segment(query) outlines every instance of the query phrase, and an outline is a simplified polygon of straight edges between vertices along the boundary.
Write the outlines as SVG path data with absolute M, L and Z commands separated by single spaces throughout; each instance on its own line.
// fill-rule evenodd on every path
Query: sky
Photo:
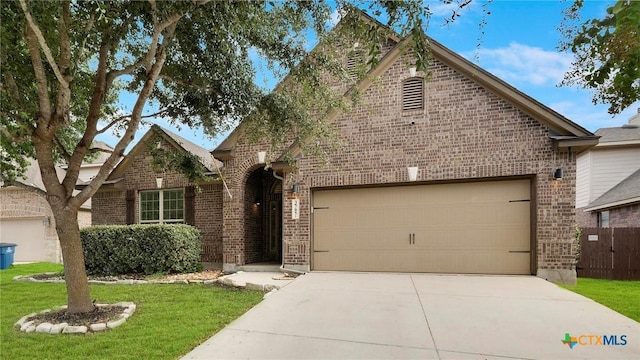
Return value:
M 607 112 L 608 105 L 593 105 L 591 91 L 573 87 L 560 87 L 559 84 L 572 61 L 573 55 L 556 50 L 562 37 L 558 29 L 563 19 L 562 11 L 570 5 L 571 1 L 553 0 L 522 1 L 518 0 L 495 0 L 484 6 L 489 11 L 482 35 L 479 25 L 483 17 L 483 2 L 475 1 L 465 8 L 455 22 L 445 25 L 443 18 L 451 15 L 451 6 L 443 5 L 441 1 L 425 0 L 433 14 L 427 33 L 432 38 L 485 69 L 530 96 L 592 132 L 602 127 L 616 127 L 624 124 L 640 109 L 640 102 L 635 103 L 620 114 L 614 117 Z M 214 149 L 228 134 L 222 134 L 215 138 L 208 138 L 201 129 L 177 128 L 158 118 L 154 122 L 207 149 Z M 606 14 L 606 9 L 614 1 L 596 0 L 586 0 L 581 15 L 583 19 L 600 18 Z M 277 81 L 268 75 L 258 74 L 255 81 L 261 85 L 271 89 Z M 98 139 L 114 147 L 119 138 L 109 134 L 103 134 Z M 132 145 L 144 135 L 149 126 L 142 126 Z M 129 101 L 133 103 L 134 97 L 122 96 L 123 106 Z M 153 113 L 153 108 L 147 107 L 145 113 Z M 334 21 L 339 16 L 334 12 Z

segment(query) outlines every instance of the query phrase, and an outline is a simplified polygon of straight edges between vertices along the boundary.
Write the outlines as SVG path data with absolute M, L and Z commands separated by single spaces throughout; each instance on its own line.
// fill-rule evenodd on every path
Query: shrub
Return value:
M 176 225 L 133 225 L 127 226 L 117 225 L 88 227 L 81 230 L 81 235 L 87 272 L 92 275 L 113 275 L 137 273 L 142 274 L 167 273 L 181 273 L 198 271 L 201 266 L 201 243 L 199 230 L 189 225 L 174 224 Z

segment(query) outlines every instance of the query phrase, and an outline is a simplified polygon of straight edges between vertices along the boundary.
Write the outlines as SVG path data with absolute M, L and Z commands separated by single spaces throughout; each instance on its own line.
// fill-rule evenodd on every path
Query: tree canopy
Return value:
M 306 40 L 310 33 L 321 41 L 329 36 L 330 18 L 334 10 L 325 1 L 155 1 L 90 1 L 72 0 L 50 1 L 18 0 L 0 2 L 0 176 L 5 184 L 20 184 L 14 181 L 24 169 L 29 158 L 37 159 L 49 203 L 53 211 L 65 265 L 69 312 L 84 312 L 92 310 L 77 223 L 77 211 L 99 188 L 113 169 L 145 119 L 161 116 L 177 125 L 202 126 L 207 134 L 214 136 L 243 118 L 261 125 L 262 135 L 278 141 L 288 133 L 297 139 L 326 137 L 330 132 L 321 117 L 313 117 L 341 105 L 342 94 L 336 94 L 320 80 L 328 74 L 344 80 L 349 79 L 340 59 L 322 51 L 307 53 Z M 428 7 L 423 7 L 421 1 L 364 1 L 360 3 L 342 0 L 336 3 L 346 25 L 341 30 L 352 39 L 361 39 L 369 55 L 368 67 L 375 63 L 378 41 L 384 37 L 384 29 L 374 22 L 355 21 L 361 14 L 359 8 L 367 8 L 374 14 L 386 14 L 388 26 L 404 35 L 415 31 L 415 49 L 427 49 L 423 31 L 429 16 Z M 98 173 L 82 191 L 74 193 L 81 163 L 99 149 L 92 146 L 96 135 L 115 130 L 121 138 Z M 259 56 L 274 71 L 296 77 L 284 88 L 269 92 L 255 85 L 255 69 L 251 59 Z M 123 90 L 136 95 L 130 107 L 120 106 L 118 94 Z M 54 167 L 61 162 L 67 165 L 65 177 L 59 182 Z M 417 57 L 417 66 L 425 69 L 428 58 Z
M 605 16 L 601 19 L 590 19 L 579 25 L 570 25 L 562 28 L 566 39 L 560 49 L 572 51 L 576 57 L 569 72 L 566 73 L 563 83 L 569 85 L 576 84 L 586 89 L 594 90 L 593 103 L 609 104 L 608 113 L 617 115 L 640 98 L 640 1 L 626 0 L 619 0 L 609 7 Z M 584 4 L 584 0 L 575 0 L 565 13 L 566 20 L 574 21 L 579 19 L 580 10 Z

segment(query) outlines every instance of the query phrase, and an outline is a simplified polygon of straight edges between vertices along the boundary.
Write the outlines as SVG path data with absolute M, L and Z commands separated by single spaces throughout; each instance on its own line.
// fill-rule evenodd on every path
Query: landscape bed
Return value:
M 208 286 L 196 284 L 91 285 L 91 296 L 99 303 L 134 302 L 137 306 L 135 313 L 124 325 L 110 331 L 80 335 L 27 334 L 14 330 L 14 323 L 24 315 L 66 304 L 65 283 L 38 283 L 12 281 L 14 276 L 63 271 L 61 265 L 45 263 L 17 265 L 0 272 L 0 353 L 3 359 L 52 358 L 79 359 L 130 358 L 176 359 L 185 354 L 233 321 L 262 300 L 263 293 L 259 291 L 250 291 L 228 287 Z

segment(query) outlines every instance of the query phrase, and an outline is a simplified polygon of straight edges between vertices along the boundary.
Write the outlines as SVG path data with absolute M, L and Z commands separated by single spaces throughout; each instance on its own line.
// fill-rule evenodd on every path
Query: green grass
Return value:
M 175 359 L 185 354 L 262 300 L 262 292 L 222 288 L 197 284 L 95 285 L 91 285 L 91 297 L 101 303 L 113 303 L 121 301 L 133 302 L 138 305 L 135 313 L 126 323 L 115 329 L 103 332 L 80 335 L 27 334 L 14 330 L 13 325 L 22 316 L 66 303 L 65 284 L 18 282 L 11 281 L 15 275 L 62 271 L 62 265 L 39 263 L 35 264 L 15 265 L 7 270 L 0 270 L 0 358 L 7 359 Z
M 589 298 L 614 310 L 636 321 L 640 322 L 640 302 L 632 299 L 640 299 L 640 281 L 623 281 L 599 279 L 582 278 L 578 278 L 576 286 L 562 286 L 565 288 Z

